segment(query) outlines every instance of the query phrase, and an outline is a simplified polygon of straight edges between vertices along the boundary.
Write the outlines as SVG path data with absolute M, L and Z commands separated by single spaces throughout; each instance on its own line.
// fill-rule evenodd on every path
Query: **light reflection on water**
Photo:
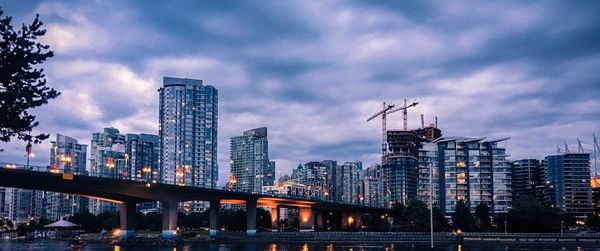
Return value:
M 106 244 L 88 244 L 81 250 L 104 251 L 188 251 L 196 250 L 206 251 L 318 251 L 324 250 L 329 251 L 343 250 L 344 251 L 407 251 L 430 250 L 428 243 L 409 243 L 353 244 L 311 243 L 194 243 L 175 247 L 145 246 L 117 246 Z M 445 251 L 484 251 L 531 250 L 590 251 L 600 251 L 600 246 L 588 247 L 580 247 L 576 246 L 568 247 L 564 247 L 554 244 L 522 246 L 511 246 L 504 243 L 487 243 L 462 245 L 454 243 L 437 244 L 434 250 Z M 53 241 L 47 240 L 29 242 L 0 242 L 0 250 L 22 251 L 37 250 L 41 251 L 60 250 L 66 251 L 71 249 L 68 242 Z

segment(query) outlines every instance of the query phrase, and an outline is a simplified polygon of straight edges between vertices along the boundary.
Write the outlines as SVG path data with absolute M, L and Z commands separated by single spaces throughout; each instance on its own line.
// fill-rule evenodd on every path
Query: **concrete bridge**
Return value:
M 298 208 L 299 213 L 300 231 L 310 231 L 323 224 L 323 212 L 333 210 L 341 212 L 341 226 L 360 226 L 361 215 L 366 213 L 380 215 L 389 213 L 389 209 L 326 201 L 287 197 L 195 187 L 133 181 L 124 179 L 107 178 L 65 173 L 51 172 L 45 167 L 32 167 L 26 168 L 12 164 L 3 164 L 0 168 L 0 186 L 56 192 L 72 194 L 114 202 L 119 205 L 121 237 L 126 238 L 135 235 L 135 220 L 136 204 L 145 202 L 160 201 L 162 206 L 162 237 L 169 238 L 176 235 L 177 225 L 178 206 L 180 202 L 191 201 L 206 201 L 210 203 L 209 213 L 210 217 L 210 236 L 216 236 L 218 232 L 218 217 L 221 204 L 245 204 L 247 212 L 247 236 L 254 236 L 256 232 L 256 206 L 271 208 L 272 228 L 276 230 L 279 219 L 279 207 L 291 207 Z

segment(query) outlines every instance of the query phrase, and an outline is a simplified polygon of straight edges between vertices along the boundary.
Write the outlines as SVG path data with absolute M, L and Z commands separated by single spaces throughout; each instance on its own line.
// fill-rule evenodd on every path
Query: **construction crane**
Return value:
M 396 105 L 389 103 L 391 104 L 386 104 L 386 102 L 383 102 L 383 108 L 379 111 L 377 112 L 366 120 L 368 122 L 380 115 L 382 116 L 382 161 L 387 151 L 387 147 L 386 124 L 386 120 L 387 112 L 392 109 Z
M 395 108 L 386 112 L 388 114 L 389 114 L 402 110 L 403 112 L 403 130 L 407 130 L 407 109 L 411 107 L 415 107 L 418 103 L 416 100 L 411 103 L 412 104 L 407 105 L 407 101 L 405 98 L 404 102 L 404 106 L 403 107 Z
M 569 148 L 568 150 L 568 145 L 565 141 L 564 143 L 564 149 L 565 153 L 570 153 Z
M 382 119 L 382 161 L 387 152 L 387 146 L 386 123 L 386 117 L 390 114 L 402 110 L 404 118 L 404 130 L 407 130 L 407 108 L 416 106 L 419 102 L 414 101 L 408 106 L 405 98 L 404 102 L 405 104 L 403 107 L 395 108 L 394 109 L 395 105 L 391 103 L 387 104 L 384 101 L 383 108 L 379 111 L 374 114 L 366 120 L 368 122 L 381 115 Z
M 597 156 L 596 156 L 599 151 L 600 153 L 600 147 L 599 145 L 595 134 L 593 134 L 593 141 L 594 147 L 593 145 L 594 153 L 594 171 L 595 177 L 598 177 L 597 162 Z
M 582 142 L 577 136 L 578 151 L 579 153 L 583 153 L 584 151 L 582 146 Z

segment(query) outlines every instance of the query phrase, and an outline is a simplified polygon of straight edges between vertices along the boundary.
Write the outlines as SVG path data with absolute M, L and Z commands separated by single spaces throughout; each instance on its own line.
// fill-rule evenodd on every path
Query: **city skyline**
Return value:
M 380 162 L 380 124 L 363 122 L 386 100 L 399 104 L 403 98 L 420 100 L 420 104 L 409 112 L 409 128 L 417 128 L 420 123 L 419 115 L 423 112 L 427 124 L 437 115 L 444 135 L 512 137 L 507 148 L 512 159 L 540 158 L 556 152 L 556 146 L 566 141 L 576 150 L 576 136 L 591 144 L 591 134 L 598 131 L 600 105 L 597 69 L 600 64 L 598 39 L 600 18 L 593 14 L 594 7 L 542 3 L 524 4 L 500 3 L 483 6 L 475 4 L 456 4 L 452 6 L 413 6 L 409 12 L 390 6 L 348 3 L 320 3 L 300 2 L 283 5 L 275 3 L 206 6 L 205 13 L 195 13 L 199 19 L 160 15 L 156 10 L 185 8 L 185 6 L 156 6 L 131 2 L 119 6 L 115 3 L 89 2 L 75 3 L 15 2 L 2 6 L 6 14 L 13 16 L 15 23 L 29 22 L 38 11 L 49 33 L 44 39 L 57 55 L 43 65 L 50 85 L 63 92 L 60 97 L 36 111 L 41 125 L 34 131 L 73 137 L 90 146 L 91 133 L 112 126 L 125 132 L 158 134 L 158 90 L 164 76 L 200 79 L 212 84 L 220 91 L 219 146 L 219 187 L 228 180 L 229 138 L 248 128 L 269 127 L 270 156 L 286 174 L 300 163 L 330 159 L 345 161 L 360 160 L 367 165 Z M 0 161 L 24 160 L 25 143 L 16 141 L 0 144 Z M 49 165 L 50 139 L 34 147 L 33 165 Z M 401 114 L 393 114 L 387 121 L 392 129 L 401 127 Z M 166 21 L 148 20 L 144 15 L 157 15 Z M 116 11 L 94 13 L 99 9 L 112 9 Z M 257 12 L 266 18 L 257 21 Z M 444 23 L 446 29 L 435 29 Z M 326 19 L 317 22 L 314 16 Z

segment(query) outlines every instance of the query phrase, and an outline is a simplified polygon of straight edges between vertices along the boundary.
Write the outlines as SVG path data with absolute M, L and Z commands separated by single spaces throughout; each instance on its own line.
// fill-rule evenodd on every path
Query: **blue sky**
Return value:
M 111 125 L 127 133 L 158 133 L 158 90 L 164 75 L 201 79 L 219 89 L 219 143 L 220 185 L 226 181 L 228 174 L 229 138 L 253 127 L 267 126 L 269 130 L 270 156 L 285 173 L 302 162 L 326 159 L 342 161 L 360 160 L 369 165 L 378 161 L 380 148 L 380 121 L 364 122 L 385 101 L 400 103 L 404 98 L 421 102 L 409 112 L 409 127 L 416 128 L 420 123 L 419 115 L 424 113 L 427 124 L 437 116 L 444 136 L 511 137 L 506 146 L 512 158 L 540 158 L 556 151 L 556 146 L 566 142 L 576 150 L 576 136 L 590 144 L 592 132 L 600 133 L 600 3 L 593 1 L 497 1 L 430 1 L 204 1 L 68 1 L 3 1 L 0 5 L 7 15 L 12 15 L 15 23 L 30 22 L 38 12 L 49 32 L 43 39 L 57 55 L 44 64 L 49 85 L 61 91 L 62 95 L 47 106 L 35 111 L 40 122 L 37 132 L 60 133 L 77 138 L 88 145 L 92 133 Z M 24 142 L 1 143 L 0 161 L 24 162 Z M 49 140 L 33 148 L 36 154 L 33 164 L 47 165 L 49 161 Z M 401 127 L 401 114 L 390 115 L 387 127 Z

